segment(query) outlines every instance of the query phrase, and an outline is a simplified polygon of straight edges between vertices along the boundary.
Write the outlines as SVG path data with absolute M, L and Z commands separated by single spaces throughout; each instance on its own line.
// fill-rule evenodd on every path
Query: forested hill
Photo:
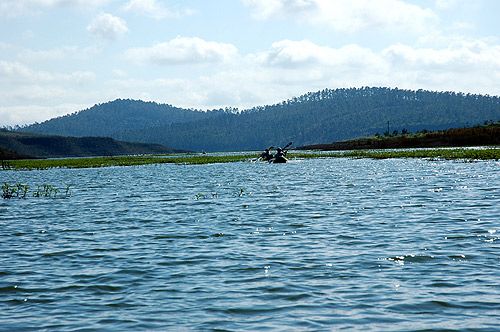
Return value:
M 146 102 L 138 100 L 122 99 L 118 99 L 114 101 L 96 105 L 88 109 L 32 125 L 22 129 L 21 131 L 48 134 L 53 134 L 65 136 L 101 136 L 116 137 L 114 133 L 127 130 L 141 130 L 156 126 L 162 126 L 174 123 L 190 122 L 205 119 L 215 115 L 216 112 L 204 112 L 179 108 L 166 104 L 160 104 L 153 102 Z
M 111 138 L 99 137 L 65 137 L 61 136 L 14 132 L 4 130 L 0 130 L 0 160 L 5 160 L 27 158 L 47 158 L 70 157 L 109 156 L 140 154 L 158 154 L 182 152 L 182 151 L 171 149 L 161 145 L 155 144 L 131 143 L 118 141 Z
M 273 105 L 257 107 L 240 112 L 225 110 L 202 112 L 181 109 L 166 105 L 125 100 L 95 106 L 88 110 L 25 128 L 24 131 L 31 131 L 78 136 L 83 135 L 96 135 L 94 126 L 98 125 L 101 135 L 128 141 L 158 143 L 180 149 L 213 151 L 262 149 L 267 146 L 284 144 L 292 140 L 295 146 L 330 142 L 404 129 L 411 132 L 424 129 L 431 130 L 472 126 L 489 120 L 500 121 L 500 98 L 488 96 L 447 92 L 415 91 L 384 88 L 352 88 L 331 90 L 327 89 L 298 97 Z M 156 117 L 151 119 L 153 113 Z

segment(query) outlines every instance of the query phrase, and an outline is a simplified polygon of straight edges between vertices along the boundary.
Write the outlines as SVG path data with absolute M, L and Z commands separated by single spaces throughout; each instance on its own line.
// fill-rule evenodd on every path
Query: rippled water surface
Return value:
M 351 330 L 402 331 L 443 329 L 498 331 L 500 327 L 500 165 L 496 161 L 468 163 L 452 161 L 323 159 L 296 161 L 281 165 L 239 163 L 196 166 L 168 165 L 73 170 L 63 169 L 22 172 L 0 171 L 0 182 L 22 182 L 34 187 L 47 182 L 62 189 L 55 198 L 0 199 L 0 331 L 56 330 L 108 331 L 183 330 Z M 64 197 L 64 188 L 70 184 L 72 196 Z

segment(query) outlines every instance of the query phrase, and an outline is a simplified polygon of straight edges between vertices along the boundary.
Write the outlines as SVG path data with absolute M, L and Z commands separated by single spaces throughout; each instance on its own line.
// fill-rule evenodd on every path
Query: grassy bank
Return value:
M 256 157 L 254 154 L 233 155 L 225 156 L 201 155 L 187 155 L 155 156 L 130 156 L 108 157 L 82 158 L 48 159 L 14 160 L 8 162 L 8 168 L 13 169 L 22 170 L 57 168 L 92 168 L 101 167 L 142 165 L 167 163 L 174 164 L 205 164 L 222 163 L 246 161 L 254 161 Z M 399 158 L 422 158 L 445 159 L 472 160 L 500 160 L 500 148 L 471 149 L 457 148 L 452 149 L 427 149 L 405 150 L 359 150 L 353 151 L 318 153 L 319 152 L 301 153 L 291 153 L 288 155 L 289 159 L 325 158 L 369 158 L 376 159 Z
M 451 148 L 449 149 L 424 149 L 402 150 L 358 150 L 339 152 L 330 152 L 305 154 L 296 154 L 295 156 L 299 158 L 324 158 L 328 157 L 347 158 L 367 158 L 378 159 L 401 158 L 427 158 L 436 159 L 459 160 L 500 160 L 500 148 L 486 148 L 482 149 L 468 148 Z
M 430 132 L 424 131 L 417 133 L 396 133 L 390 136 L 388 132 L 383 136 L 378 135 L 371 137 L 361 138 L 350 140 L 325 144 L 318 144 L 301 147 L 298 149 L 311 150 L 320 150 L 327 151 L 367 149 L 391 149 L 414 148 L 432 148 L 478 146 L 495 146 L 500 145 L 500 121 L 479 126 L 464 128 L 455 128 L 446 130 Z

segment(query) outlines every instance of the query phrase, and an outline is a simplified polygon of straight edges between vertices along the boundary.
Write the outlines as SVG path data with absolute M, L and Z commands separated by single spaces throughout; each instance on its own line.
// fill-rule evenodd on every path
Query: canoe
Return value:
M 277 158 L 272 159 L 272 163 L 285 163 L 289 160 L 285 157 L 281 156 L 279 157 L 275 157 Z

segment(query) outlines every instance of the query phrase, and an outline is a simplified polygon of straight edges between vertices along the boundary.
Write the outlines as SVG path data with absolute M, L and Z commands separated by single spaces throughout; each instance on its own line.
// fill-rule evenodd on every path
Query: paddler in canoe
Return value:
M 287 161 L 286 154 L 288 150 L 288 148 L 292 145 L 292 141 L 283 148 L 279 148 L 275 149 L 278 150 L 274 156 L 270 151 L 273 147 L 268 148 L 260 155 L 258 159 L 260 160 L 267 161 L 270 163 L 286 163 Z
M 280 148 L 277 148 L 277 151 L 273 159 L 270 160 L 270 162 L 275 163 L 285 163 L 288 161 L 286 157 L 287 150 L 284 150 Z
M 274 156 L 270 151 L 270 150 L 272 147 L 268 148 L 266 148 L 264 152 L 260 155 L 259 159 L 261 160 L 270 162 L 274 157 Z

